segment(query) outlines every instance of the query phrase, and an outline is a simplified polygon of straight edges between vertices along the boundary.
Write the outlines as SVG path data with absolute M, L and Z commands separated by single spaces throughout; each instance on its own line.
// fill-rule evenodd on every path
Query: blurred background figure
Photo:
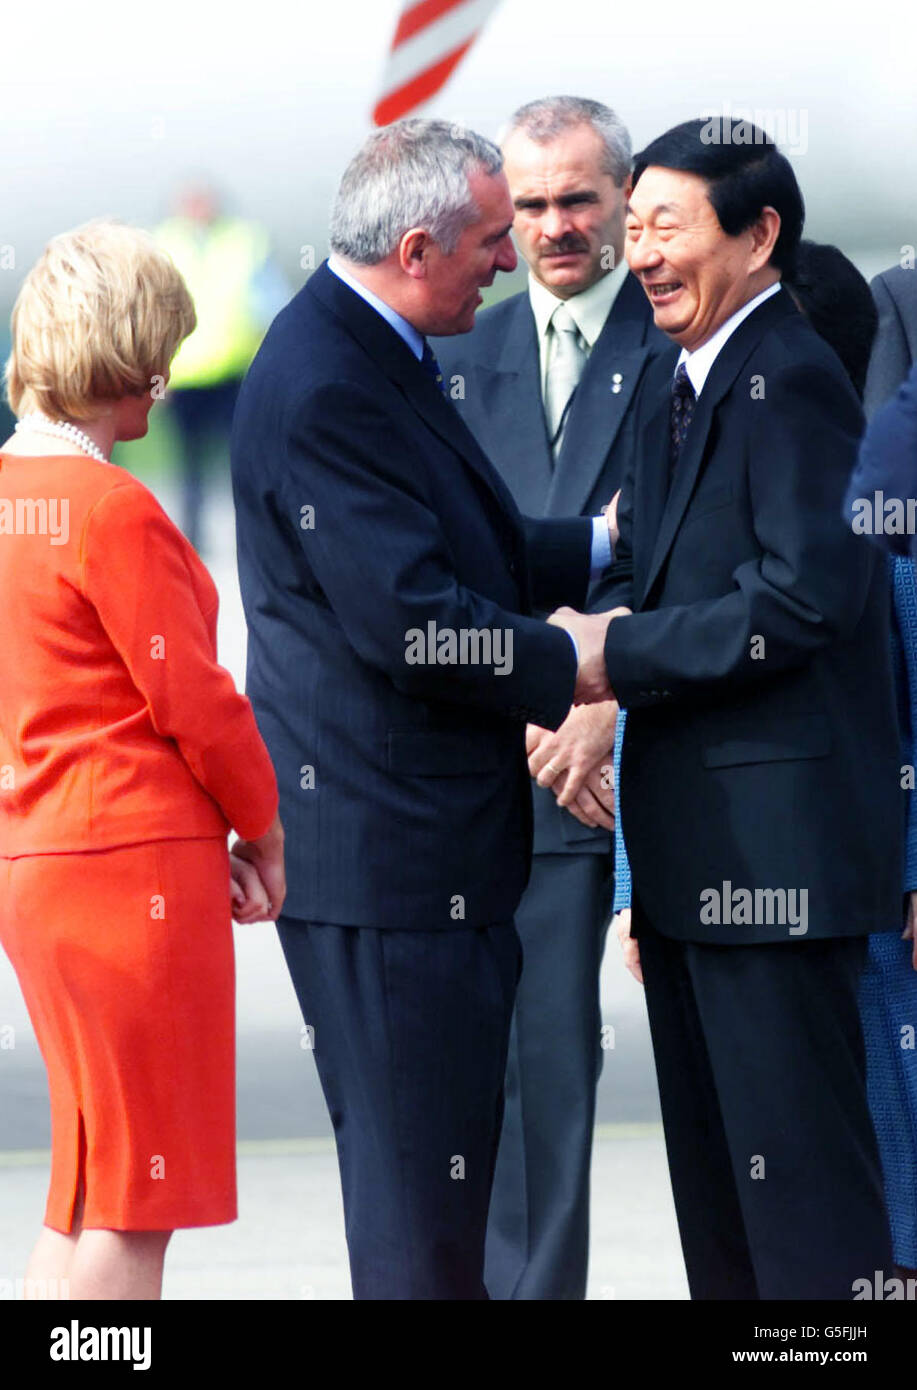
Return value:
M 877 275 L 871 282 L 872 293 L 878 310 L 879 327 L 870 361 L 864 397 L 868 419 L 886 402 L 903 381 L 917 358 L 917 271 L 913 267 L 898 264 Z
M 834 349 L 861 400 L 864 396 L 871 351 L 878 325 L 878 315 L 866 280 L 848 257 L 835 246 L 804 239 L 800 242 L 793 278 L 785 284 L 797 306 L 824 340 Z
M 876 276 L 871 286 L 878 312 L 879 329 L 869 366 L 865 392 L 865 407 L 869 423 L 850 484 L 845 505 L 854 520 L 864 500 L 876 508 L 882 519 L 881 525 L 874 514 L 870 532 L 877 543 L 895 555 L 917 558 L 913 520 L 908 511 L 917 495 L 917 272 L 911 265 L 898 264 Z M 891 502 L 901 505 L 902 520 L 893 520 L 886 512 Z
M 181 525 L 188 540 L 200 552 L 205 542 L 202 520 L 206 470 L 212 456 L 222 469 L 228 462 L 229 435 L 238 388 L 271 320 L 291 295 L 290 287 L 271 257 L 268 234 L 260 224 L 224 212 L 217 191 L 203 179 L 186 183 L 177 194 L 174 214 L 157 228 L 156 237 L 174 261 L 191 292 L 197 315 L 197 328 L 183 344 L 173 363 L 167 399 L 179 438 L 182 485 Z
M 7 438 L 13 431 L 16 418 L 9 405 L 4 391 L 0 396 L 0 437 Z M 4 323 L 0 330 L 0 359 L 4 362 L 8 360 L 12 345 L 12 341 L 8 326 Z
M 917 796 L 912 786 L 908 794 L 905 876 L 905 940 L 886 934 L 872 938 L 859 998 L 867 1046 L 870 1106 L 880 1146 L 897 1274 L 912 1278 L 917 1270 L 917 1053 L 909 1043 L 917 1013 Z M 872 283 L 874 329 L 859 351 L 875 338 L 865 380 L 865 407 L 869 423 L 849 495 L 869 496 L 874 486 L 885 487 L 890 497 L 916 496 L 917 450 L 913 425 L 913 401 L 917 396 L 917 272 L 898 265 L 875 277 Z M 911 554 L 893 556 L 894 644 L 902 734 L 902 768 L 913 768 L 917 754 L 917 575 Z M 859 283 L 845 297 L 843 316 L 864 317 L 866 284 L 850 266 Z M 878 536 L 887 549 L 898 550 L 892 536 Z M 913 544 L 913 536 L 900 537 L 906 553 Z M 910 372 L 908 388 L 899 389 Z

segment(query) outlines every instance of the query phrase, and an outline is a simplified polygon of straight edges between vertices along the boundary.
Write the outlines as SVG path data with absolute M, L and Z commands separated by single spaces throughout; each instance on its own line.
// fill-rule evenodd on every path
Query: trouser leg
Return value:
M 454 931 L 395 931 L 308 924 L 281 917 L 278 930 L 306 1023 L 313 1026 L 315 1058 L 336 1137 L 355 1299 L 483 1299 L 484 1234 L 502 1112 L 502 1090 L 508 1035 L 521 954 L 514 925 Z
M 613 878 L 608 855 L 536 855 L 531 879 L 515 919 L 523 945 L 523 970 L 518 989 L 507 1067 L 504 1119 L 489 1218 L 485 1278 L 490 1296 L 497 1299 L 581 1299 L 585 1297 L 589 1230 L 589 1184 L 597 1082 L 602 1059 L 599 972 L 611 904 Z

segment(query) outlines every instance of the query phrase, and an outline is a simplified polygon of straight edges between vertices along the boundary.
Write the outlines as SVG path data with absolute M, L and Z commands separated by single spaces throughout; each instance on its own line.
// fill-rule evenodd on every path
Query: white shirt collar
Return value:
M 700 395 L 715 360 L 728 339 L 743 321 L 761 304 L 781 290 L 781 282 L 778 281 L 747 302 L 728 319 L 721 326 L 705 343 L 692 352 L 682 348 L 676 367 L 684 363 L 696 396 Z
M 581 336 L 590 351 L 600 335 L 617 296 L 629 272 L 627 263 L 623 258 L 618 265 L 587 289 L 563 301 L 529 272 L 528 290 L 540 344 L 544 341 L 552 315 L 559 304 L 563 303 L 573 318 Z
M 417 329 L 352 275 L 339 259 L 332 253 L 328 260 L 328 268 L 382 316 L 399 335 L 419 360 L 423 357 L 423 337 Z

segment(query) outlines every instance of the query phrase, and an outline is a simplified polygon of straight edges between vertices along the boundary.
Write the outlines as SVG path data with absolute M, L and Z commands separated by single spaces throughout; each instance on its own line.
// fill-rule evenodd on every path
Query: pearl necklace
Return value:
M 25 416 L 15 424 L 15 431 L 23 430 L 27 432 L 40 433 L 63 438 L 74 444 L 84 453 L 103 463 L 107 463 L 111 461 L 87 434 L 71 423 L 62 421 L 54 421 L 38 412 Z

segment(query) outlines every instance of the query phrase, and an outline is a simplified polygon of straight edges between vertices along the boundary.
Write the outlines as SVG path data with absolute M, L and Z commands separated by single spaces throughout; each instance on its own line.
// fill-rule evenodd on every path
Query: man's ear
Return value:
M 399 244 L 399 262 L 401 270 L 413 278 L 422 279 L 427 278 L 428 259 L 433 240 L 424 229 L 415 227 L 408 230 L 402 237 Z
M 777 210 L 769 205 L 763 208 L 757 220 L 750 229 L 752 233 L 752 261 L 751 268 L 754 272 L 767 264 L 780 233 L 781 219 Z

